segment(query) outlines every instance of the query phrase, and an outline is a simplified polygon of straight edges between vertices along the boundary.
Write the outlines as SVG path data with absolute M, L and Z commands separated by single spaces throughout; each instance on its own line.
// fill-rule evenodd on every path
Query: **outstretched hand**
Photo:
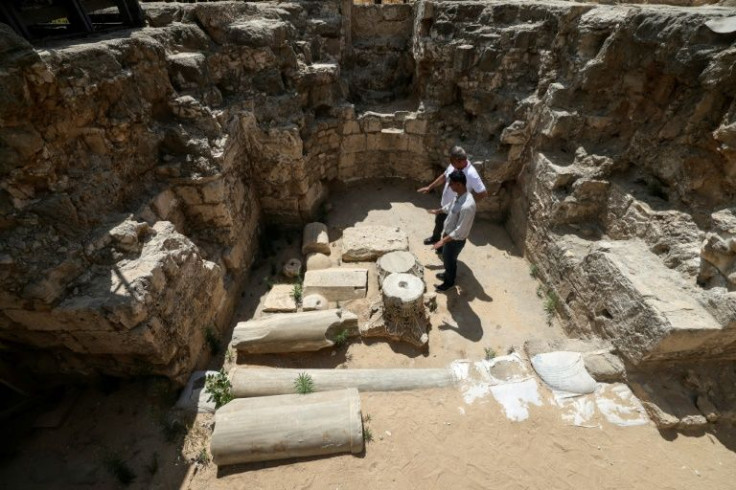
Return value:
M 431 190 L 429 186 L 424 186 L 426 187 L 419 188 L 417 191 L 417 192 L 425 194 L 429 193 L 430 191 Z
M 429 209 L 426 211 L 430 214 L 436 215 L 439 214 L 440 210 L 441 209 Z

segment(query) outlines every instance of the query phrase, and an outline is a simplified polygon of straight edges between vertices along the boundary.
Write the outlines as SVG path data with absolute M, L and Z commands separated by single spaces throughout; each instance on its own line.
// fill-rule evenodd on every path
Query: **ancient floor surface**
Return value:
M 548 403 L 530 407 L 527 420 L 512 422 L 492 396 L 478 398 L 469 404 L 457 388 L 395 393 L 362 393 L 362 411 L 373 437 L 363 454 L 244 465 L 220 469 L 205 460 L 212 417 L 203 414 L 187 421 L 192 426 L 186 437 L 165 437 L 162 430 L 167 398 L 152 381 L 127 383 L 111 392 L 88 389 L 81 396 L 60 428 L 25 431 L 14 456 L 4 459 L 0 465 L 2 488 L 123 488 L 110 473 L 110 459 L 121 458 L 137 476 L 128 488 L 255 489 L 391 489 L 542 488 L 731 489 L 736 478 L 736 439 L 732 429 L 693 435 L 659 433 L 653 424 L 624 428 L 602 421 L 593 428 L 575 427 L 562 417 L 559 408 Z M 409 346 L 376 340 L 312 354 L 275 356 L 241 356 L 237 364 L 288 367 L 358 368 L 363 367 L 443 367 L 458 359 L 482 360 L 487 347 L 502 355 L 512 347 L 520 351 L 525 340 L 533 338 L 558 338 L 564 334 L 557 320 L 549 327 L 537 290 L 538 282 L 529 275 L 529 267 L 502 227 L 479 220 L 462 255 L 457 291 L 439 295 L 439 308 L 432 318 L 428 353 Z M 362 223 L 400 226 L 409 234 L 410 248 L 426 267 L 426 279 L 431 287 L 441 262 L 422 241 L 430 232 L 433 217 L 425 212 L 438 203 L 439 195 L 418 195 L 414 188 L 401 181 L 363 183 L 360 187 L 337 190 L 327 220 L 332 238 L 338 246 L 342 228 Z M 293 255 L 299 246 L 297 238 L 281 236 L 275 246 L 276 255 L 256 264 L 236 321 L 258 316 L 272 271 Z M 342 305 L 355 311 L 365 307 L 366 301 Z M 217 369 L 224 359 L 223 353 L 210 366 Z

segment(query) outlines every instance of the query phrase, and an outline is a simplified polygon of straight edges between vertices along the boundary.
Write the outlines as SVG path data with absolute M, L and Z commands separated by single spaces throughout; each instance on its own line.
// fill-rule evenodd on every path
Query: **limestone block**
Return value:
M 355 120 L 350 120 L 343 123 L 342 133 L 345 135 L 352 135 L 360 133 L 361 129 L 359 123 Z
M 273 286 L 266 296 L 263 309 L 264 312 L 293 312 L 297 311 L 297 305 L 293 295 L 294 285 L 290 284 L 278 284 Z
M 355 134 L 353 135 L 345 136 L 342 143 L 341 147 L 341 151 L 345 153 L 352 153 L 366 150 L 366 136 L 362 134 Z
M 327 269 L 331 267 L 332 265 L 330 258 L 326 255 L 322 253 L 312 253 L 307 255 L 306 264 L 306 270 L 316 270 Z
M 380 118 L 374 115 L 367 115 L 359 118 L 360 124 L 361 122 L 363 133 L 371 133 L 380 132 L 382 128 L 382 124 Z
M 386 254 L 377 259 L 377 265 L 379 280 L 379 286 L 389 274 L 398 273 L 411 274 L 423 280 L 424 268 L 419 262 L 415 255 L 407 251 L 394 251 Z
M 427 133 L 427 120 L 424 119 L 408 118 L 404 121 L 404 129 L 407 134 L 412 134 L 423 135 Z
M 340 301 L 365 298 L 367 291 L 367 285 L 368 271 L 365 269 L 352 269 L 332 268 L 330 269 L 314 270 L 308 271 L 305 275 L 303 286 L 304 290 L 304 295 L 319 294 L 323 296 L 329 301 Z
M 303 311 L 325 310 L 329 307 L 329 303 L 325 297 L 321 295 L 317 294 L 311 294 L 306 296 L 305 296 L 302 302 L 302 307 Z
M 222 178 L 218 178 L 218 179 L 208 183 L 201 188 L 201 192 L 203 199 L 205 203 L 220 203 L 225 200 L 226 190 L 225 184 Z
M 718 343 L 727 339 L 732 342 L 728 331 L 724 331 L 719 323 L 697 300 L 682 277 L 677 272 L 667 268 L 641 241 L 599 242 L 594 251 L 585 257 L 571 277 L 575 292 L 594 314 L 608 337 L 622 354 L 634 363 L 651 360 L 677 359 L 706 356 L 724 346 L 717 347 Z
M 321 253 L 329 256 L 331 252 L 330 250 L 327 226 L 324 223 L 314 222 L 306 225 L 304 229 L 303 236 L 302 253 L 306 255 L 310 253 Z
M 345 229 L 343 233 L 342 242 L 342 259 L 347 262 L 354 261 L 372 261 L 389 252 L 396 251 L 408 250 L 408 238 L 405 232 L 399 228 L 395 227 L 381 226 L 360 226 Z

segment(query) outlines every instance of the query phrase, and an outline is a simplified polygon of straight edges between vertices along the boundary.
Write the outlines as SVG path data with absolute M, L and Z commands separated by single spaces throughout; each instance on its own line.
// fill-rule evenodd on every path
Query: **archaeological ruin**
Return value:
M 59 379 L 166 377 L 179 387 L 212 360 L 211 338 L 231 344 L 242 360 L 255 353 L 308 352 L 374 336 L 431 354 L 439 320 L 435 297 L 424 293 L 434 276 L 400 225 L 333 227 L 326 218 L 334 192 L 379 180 L 386 187 L 402 181 L 416 188 L 433 181 L 446 165 L 448 148 L 462 144 L 487 187 L 489 196 L 478 202 L 478 218 L 503 227 L 540 282 L 547 307 L 569 337 L 607 346 L 605 362 L 618 368 L 613 377 L 647 387 L 636 375 L 663 369 L 694 376 L 687 418 L 635 389 L 656 423 L 682 429 L 736 419 L 736 268 L 736 4 L 731 0 L 614 1 L 488 0 L 103 1 L 45 2 L 62 10 L 31 9 L 17 1 L 0 8 L 0 369 L 0 381 L 12 390 L 14 378 Z M 298 250 L 273 273 L 285 279 L 268 293 L 265 317 L 243 318 L 236 314 L 275 231 L 298 235 Z M 243 449 L 231 434 L 215 455 L 226 463 L 268 460 L 256 449 Z M 336 446 L 354 454 L 364 448 L 353 416 Z M 361 412 L 355 392 L 337 392 L 352 412 L 330 405 L 343 418 Z M 222 420 L 253 417 L 231 407 Z M 325 454 L 295 447 L 280 456 Z M 449 384 L 444 370 L 434 387 Z

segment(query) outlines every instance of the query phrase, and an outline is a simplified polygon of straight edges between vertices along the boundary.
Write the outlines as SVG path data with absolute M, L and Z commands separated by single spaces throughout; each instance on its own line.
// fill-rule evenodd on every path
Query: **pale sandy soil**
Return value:
M 227 488 L 402 489 L 416 488 L 441 489 L 489 488 L 500 489 L 636 488 L 645 489 L 687 488 L 730 489 L 736 479 L 736 457 L 734 441 L 726 431 L 692 437 L 671 434 L 665 437 L 652 425 L 624 428 L 602 421 L 600 428 L 578 428 L 564 421 L 557 406 L 532 407 L 529 419 L 519 422 L 508 421 L 500 404 L 490 396 L 467 405 L 457 388 L 395 393 L 361 393 L 362 410 L 374 438 L 363 454 L 243 465 L 218 470 L 213 464 L 197 472 L 191 483 L 191 489 Z M 440 367 L 460 358 L 481 359 L 487 346 L 502 354 L 513 346 L 518 351 L 529 338 L 558 338 L 564 335 L 556 321 L 548 327 L 542 301 L 536 294 L 538 282 L 529 275 L 529 267 L 502 227 L 479 220 L 460 258 L 459 290 L 439 296 L 439 309 L 433 316 L 429 350 L 425 353 L 408 346 L 379 341 L 352 344 L 329 358 L 324 355 L 241 357 L 240 364 L 256 363 L 293 367 Z M 334 195 L 327 222 L 338 244 L 341 229 L 358 224 L 376 224 L 400 227 L 409 234 L 410 249 L 426 267 L 425 279 L 430 286 L 436 283 L 433 275 L 442 268 L 440 259 L 421 241 L 430 234 L 433 217 L 424 210 L 437 206 L 438 195 L 418 195 L 408 183 L 393 181 L 363 184 L 360 188 L 347 188 Z M 359 302 L 342 306 L 360 311 Z
M 60 488 L 124 488 L 108 470 L 111 456 L 121 458 L 136 476 L 128 488 L 255 489 L 463 489 L 467 488 L 520 489 L 634 488 L 639 489 L 732 489 L 736 480 L 736 440 L 733 429 L 716 425 L 716 432 L 694 435 L 662 434 L 652 425 L 622 428 L 601 420 L 599 428 L 574 427 L 562 418 L 560 409 L 548 403 L 530 409 L 529 419 L 518 422 L 508 420 L 501 405 L 490 396 L 467 403 L 457 388 L 395 393 L 361 393 L 362 411 L 373 437 L 362 454 L 241 465 L 219 469 L 206 459 L 212 416 L 202 415 L 185 419 L 188 435 L 165 434 L 163 421 L 173 396 L 156 381 L 148 380 L 100 390 L 86 389 L 63 424 L 57 429 L 25 430 L 0 464 L 0 488 L 37 489 Z M 524 341 L 533 338 L 558 338 L 564 335 L 557 321 L 548 327 L 542 300 L 536 294 L 538 283 L 529 273 L 529 267 L 502 227 L 479 220 L 462 255 L 457 291 L 439 295 L 439 310 L 433 315 L 428 352 L 381 340 L 357 341 L 338 349 L 296 355 L 242 356 L 236 361 L 242 366 L 350 368 L 371 367 L 443 367 L 457 359 L 481 360 L 487 347 L 502 355 L 512 347 L 521 352 Z M 435 284 L 434 274 L 440 270 L 440 259 L 421 241 L 430 234 L 433 217 L 424 211 L 437 205 L 439 195 L 421 196 L 405 181 L 368 182 L 335 192 L 327 222 L 337 246 L 343 229 L 360 223 L 399 226 L 409 234 L 410 248 L 425 266 L 428 286 Z M 273 271 L 295 254 L 301 244 L 297 234 L 285 234 L 273 240 L 276 255 L 256 263 L 236 322 L 260 315 L 260 307 Z M 368 301 L 342 304 L 360 313 Z M 218 369 L 225 357 L 221 354 L 210 366 Z M 542 397 L 548 400 L 550 393 L 541 387 Z M 375 295 L 375 282 L 368 293 Z

